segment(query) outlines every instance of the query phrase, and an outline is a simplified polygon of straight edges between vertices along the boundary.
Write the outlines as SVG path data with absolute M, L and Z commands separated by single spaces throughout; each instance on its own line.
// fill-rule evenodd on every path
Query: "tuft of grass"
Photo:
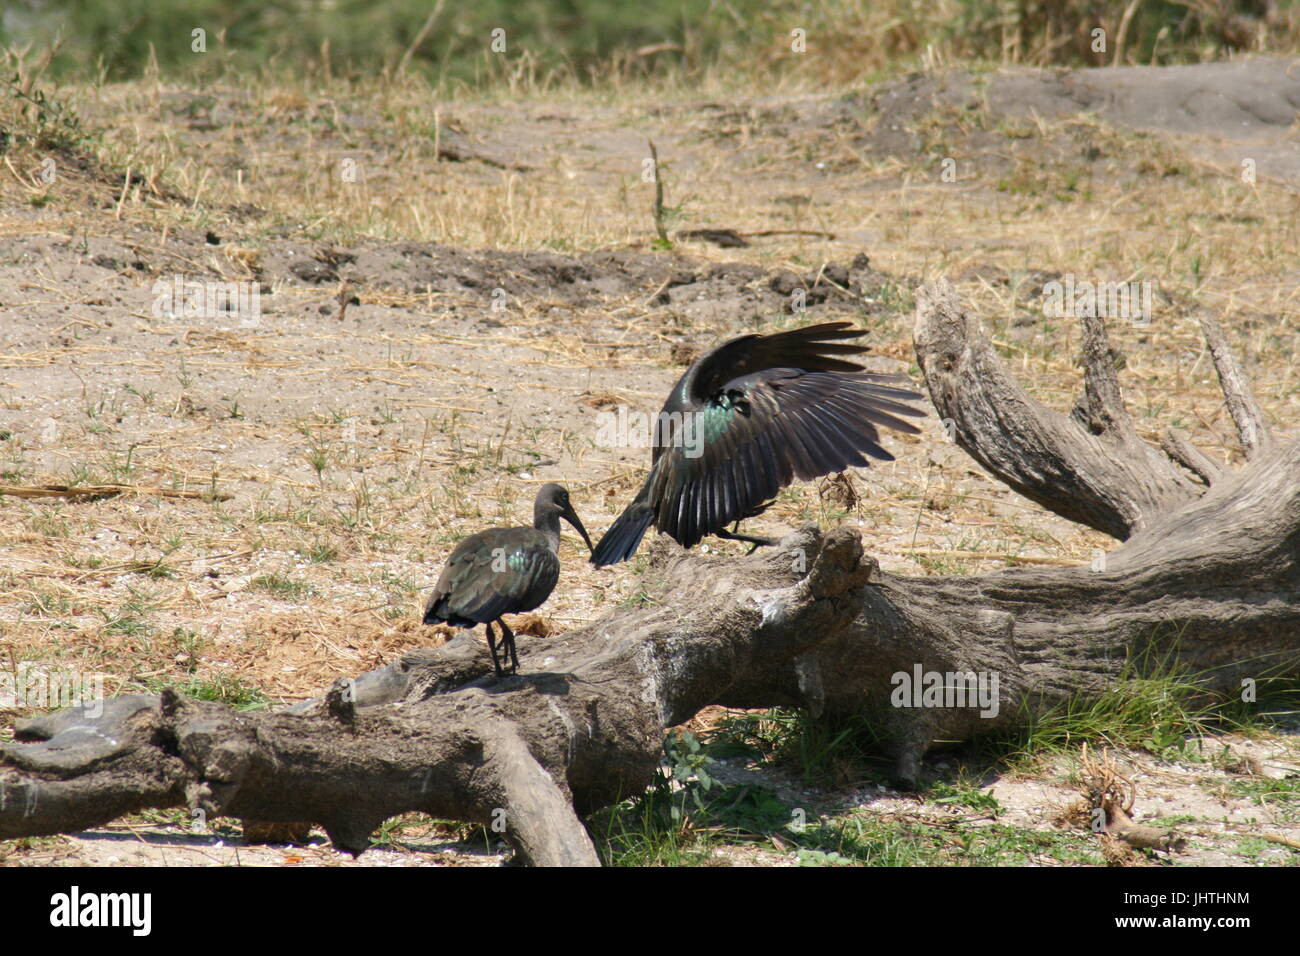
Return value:
M 249 583 L 250 588 L 261 590 L 287 600 L 300 600 L 314 593 L 314 589 L 307 583 L 293 579 L 278 573 L 256 576 Z
M 599 835 L 598 847 L 607 865 L 630 866 L 670 865 L 699 865 L 708 862 L 721 828 L 713 823 L 713 811 L 723 793 L 710 773 L 712 760 L 698 739 L 688 731 L 668 734 L 664 743 L 664 762 L 646 793 L 594 817 L 592 830 Z
M 961 828 L 885 819 L 857 808 L 802 822 L 802 815 L 762 788 L 742 787 L 720 788 L 680 820 L 664 812 L 674 798 L 683 806 L 691 806 L 690 781 L 677 791 L 666 790 L 661 778 L 646 795 L 593 817 L 590 823 L 605 864 L 619 866 L 696 866 L 726 863 L 726 852 L 746 847 L 760 852 L 789 854 L 801 866 L 975 866 L 1040 864 L 1046 862 L 1102 865 L 1095 842 L 1086 834 L 1061 831 L 1039 831 L 995 823 Z
M 1258 678 L 1259 700 L 1249 702 L 1210 689 L 1206 675 L 1186 673 L 1173 668 L 1168 657 L 1148 670 L 1130 662 L 1114 685 L 1096 696 L 1076 695 L 1044 713 L 1026 718 L 1017 743 L 1006 741 L 1013 763 L 1030 764 L 1044 756 L 1072 752 L 1082 743 L 1146 751 L 1162 758 L 1198 756 L 1206 740 L 1219 732 L 1254 732 L 1273 726 L 1277 719 L 1295 713 L 1290 708 L 1300 696 L 1300 683 L 1268 674 Z
M 795 708 L 774 708 L 768 711 L 731 713 L 724 717 L 709 735 L 711 751 L 721 756 L 742 756 L 795 770 L 808 785 L 836 787 L 883 779 L 888 765 L 871 724 L 864 716 L 814 718 L 804 710 Z
M 149 690 L 156 693 L 169 686 L 184 696 L 199 700 L 222 703 L 241 711 L 262 709 L 271 703 L 270 697 L 261 689 L 233 675 L 217 674 L 208 677 L 200 678 L 192 676 L 185 681 L 179 683 L 163 680 L 150 680 L 145 683 Z
M 54 618 L 71 613 L 73 608 L 73 603 L 67 595 L 38 588 L 32 590 L 32 598 L 21 608 L 24 614 L 40 617 L 49 617 Z
M 649 592 L 646 588 L 641 588 L 630 593 L 620 601 L 620 606 L 630 608 L 653 606 L 656 602 Z
M 960 806 L 997 817 L 1003 809 L 1000 803 L 992 794 L 984 792 L 978 785 L 966 780 L 960 780 L 955 783 L 937 782 L 928 789 L 926 796 L 928 802 L 943 805 Z
M 6 117 L 0 149 L 1 154 L 15 145 L 26 145 L 39 151 L 51 151 L 65 154 L 80 150 L 94 143 L 96 138 L 85 128 L 78 113 L 65 99 L 51 97 L 35 83 L 36 76 L 30 75 L 20 55 L 11 50 L 5 53 L 2 69 L 7 74 L 0 89 L 0 116 Z M 42 196 L 48 202 L 49 192 Z
M 333 545 L 316 541 L 303 553 L 313 564 L 322 564 L 332 562 L 337 559 L 339 553 L 338 548 Z
M 155 596 L 128 586 L 129 597 L 123 600 L 117 609 L 96 609 L 105 621 L 105 633 L 132 636 L 147 636 L 153 633 L 153 626 L 148 620 L 148 615 L 158 607 Z
M 954 844 L 943 828 L 905 825 L 854 811 L 819 819 L 812 809 L 789 805 L 769 789 L 751 784 L 724 786 L 713 776 L 715 755 L 736 756 L 734 733 L 717 734 L 707 746 L 688 732 L 670 734 L 665 743 L 665 762 L 647 793 L 596 815 L 589 821 L 601 855 L 609 866 L 695 866 L 722 863 L 725 850 L 741 847 L 795 854 L 799 865 L 920 865 L 963 861 L 944 859 L 943 849 Z M 983 852 L 981 860 L 993 858 L 995 852 Z
M 1228 788 L 1234 795 L 1248 797 L 1256 804 L 1275 812 L 1283 819 L 1293 821 L 1300 819 L 1300 774 L 1292 774 L 1279 779 L 1249 780 L 1233 781 Z

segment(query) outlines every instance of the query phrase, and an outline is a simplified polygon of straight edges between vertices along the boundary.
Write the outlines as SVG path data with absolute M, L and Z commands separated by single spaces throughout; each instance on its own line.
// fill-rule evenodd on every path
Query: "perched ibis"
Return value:
M 560 517 L 576 528 L 590 550 L 591 540 L 571 504 L 567 490 L 556 482 L 542 485 L 535 500 L 533 527 L 490 528 L 465 538 L 453 550 L 427 604 L 423 619 L 425 624 L 446 623 L 455 627 L 470 628 L 485 623 L 496 676 L 503 676 L 502 657 L 512 673 L 517 672 L 518 663 L 515 636 L 503 620 L 503 615 L 534 610 L 548 599 L 559 578 Z M 494 621 L 501 629 L 501 659 L 493 629 Z
M 642 488 L 592 552 L 591 563 L 604 566 L 631 558 L 651 524 L 688 548 L 710 534 L 759 546 L 774 542 L 737 533 L 739 521 L 759 515 L 793 479 L 809 480 L 855 466 L 867 466 L 869 458 L 891 461 L 894 457 L 881 446 L 880 427 L 916 435 L 920 429 L 898 416 L 922 416 L 926 413 L 905 403 L 923 396 L 902 386 L 911 384 L 905 376 L 869 372 L 847 358 L 868 351 L 867 346 L 849 342 L 865 333 L 841 320 L 769 335 L 751 334 L 735 338 L 697 358 L 675 384 L 654 426 L 652 466 Z

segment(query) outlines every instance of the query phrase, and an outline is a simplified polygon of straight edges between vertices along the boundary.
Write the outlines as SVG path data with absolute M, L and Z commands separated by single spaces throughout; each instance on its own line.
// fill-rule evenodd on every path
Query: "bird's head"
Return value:
M 539 490 L 535 503 L 535 524 L 540 527 L 543 520 L 552 515 L 563 518 L 579 533 L 591 551 L 592 543 L 586 530 L 571 503 L 568 491 L 564 486 L 557 483 L 547 483 Z

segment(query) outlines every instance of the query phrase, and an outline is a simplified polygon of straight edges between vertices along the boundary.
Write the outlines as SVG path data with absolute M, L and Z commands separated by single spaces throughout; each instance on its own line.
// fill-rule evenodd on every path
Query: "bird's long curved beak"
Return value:
M 575 510 L 570 504 L 561 512 L 561 516 L 577 530 L 585 542 L 590 552 L 594 549 L 590 538 Z

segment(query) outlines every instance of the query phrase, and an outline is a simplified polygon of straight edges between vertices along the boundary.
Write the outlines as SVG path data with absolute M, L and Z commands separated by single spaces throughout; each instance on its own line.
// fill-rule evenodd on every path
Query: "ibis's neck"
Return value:
M 534 528 L 544 534 L 552 551 L 558 553 L 560 538 L 560 530 L 559 515 L 553 510 L 536 509 L 534 520 Z

